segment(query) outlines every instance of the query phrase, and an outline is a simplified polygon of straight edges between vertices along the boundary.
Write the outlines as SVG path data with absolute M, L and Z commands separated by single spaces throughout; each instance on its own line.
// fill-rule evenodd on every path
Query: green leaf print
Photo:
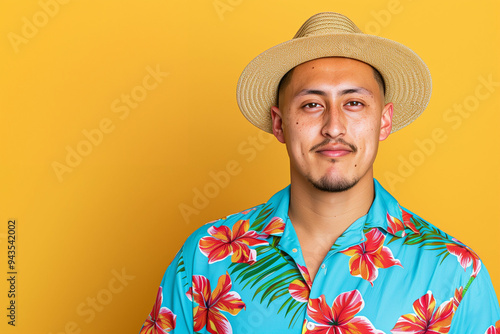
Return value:
M 274 302 L 283 297 L 287 299 L 284 302 L 280 301 L 281 305 L 277 313 L 285 311 L 285 317 L 291 316 L 289 327 L 293 326 L 298 319 L 298 315 L 305 310 L 307 303 L 295 300 L 290 294 L 288 288 L 293 281 L 298 279 L 305 282 L 297 266 L 290 256 L 276 247 L 281 237 L 271 236 L 270 244 L 266 245 L 261 245 L 255 248 L 257 255 L 257 261 L 251 265 L 247 263 L 232 263 L 229 268 L 234 281 L 243 284 L 243 289 L 250 288 L 254 292 L 251 300 L 257 300 L 268 307 Z M 267 206 L 260 211 L 257 217 L 251 224 L 250 229 L 261 232 L 274 209 Z
M 440 264 L 450 255 L 447 249 L 446 244 L 455 243 L 449 235 L 429 224 L 420 218 L 412 215 L 411 221 L 419 231 L 421 233 L 419 234 L 411 232 L 404 238 L 404 244 L 411 245 L 416 245 L 423 248 L 438 251 L 440 252 L 435 256 L 442 257 Z M 386 244 L 388 244 L 401 239 L 400 237 L 392 236 L 391 240 Z

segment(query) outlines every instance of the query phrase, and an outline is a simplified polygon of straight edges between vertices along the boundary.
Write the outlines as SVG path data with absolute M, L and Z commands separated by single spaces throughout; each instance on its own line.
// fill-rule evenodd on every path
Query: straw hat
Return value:
M 381 74 L 385 83 L 385 103 L 393 102 L 394 108 L 392 133 L 413 122 L 425 109 L 429 101 L 431 93 L 431 78 L 428 68 L 420 57 L 409 48 L 397 42 L 380 37 L 363 33 L 350 19 L 340 14 L 331 12 L 323 12 L 310 17 L 300 28 L 292 40 L 284 42 L 265 51 L 252 60 L 242 72 L 237 85 L 237 102 L 242 113 L 252 124 L 267 132 L 272 133 L 270 109 L 276 102 L 278 85 L 282 77 L 291 69 L 300 64 L 317 58 L 337 56 L 350 58 L 362 61 L 376 68 Z

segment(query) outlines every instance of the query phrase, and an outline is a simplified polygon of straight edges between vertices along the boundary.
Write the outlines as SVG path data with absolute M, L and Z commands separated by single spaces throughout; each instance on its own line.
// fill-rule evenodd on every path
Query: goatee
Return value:
M 355 179 L 350 181 L 344 179 L 338 180 L 332 180 L 326 176 L 323 177 L 316 181 L 308 177 L 308 181 L 317 189 L 322 191 L 335 193 L 347 191 L 353 187 L 358 183 L 359 179 Z

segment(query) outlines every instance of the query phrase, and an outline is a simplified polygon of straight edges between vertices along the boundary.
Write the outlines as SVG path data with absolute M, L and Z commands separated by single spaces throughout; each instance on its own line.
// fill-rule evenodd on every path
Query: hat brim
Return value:
M 291 69 L 300 64 L 314 59 L 326 57 L 343 57 L 355 59 L 371 65 L 380 72 L 384 80 L 386 88 L 385 95 L 385 103 L 392 102 L 394 106 L 392 133 L 404 127 L 414 121 L 425 109 L 430 99 L 432 87 L 430 72 L 421 58 L 409 48 L 397 42 L 377 36 L 360 33 L 336 33 L 336 34 L 312 36 L 288 40 L 265 51 L 252 60 L 244 69 L 238 81 L 237 88 L 237 103 L 244 116 L 253 124 L 264 131 L 272 133 L 270 108 L 275 105 L 278 85 L 282 77 Z

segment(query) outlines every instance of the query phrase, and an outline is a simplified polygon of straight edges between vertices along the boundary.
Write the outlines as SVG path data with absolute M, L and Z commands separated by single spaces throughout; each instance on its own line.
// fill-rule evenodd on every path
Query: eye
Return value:
M 319 103 L 311 102 L 312 103 L 308 103 L 303 106 L 303 107 L 308 108 L 315 108 L 322 107 Z
M 351 106 L 355 107 L 362 106 L 364 105 L 364 104 L 358 101 L 351 101 L 345 104 Z

